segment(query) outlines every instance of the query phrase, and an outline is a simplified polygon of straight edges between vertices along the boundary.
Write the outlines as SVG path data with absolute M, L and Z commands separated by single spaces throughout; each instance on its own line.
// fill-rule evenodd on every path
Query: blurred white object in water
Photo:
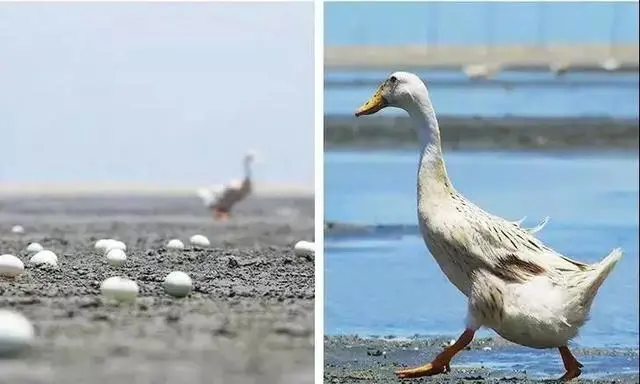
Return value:
M 205 247 L 210 245 L 208 238 L 203 235 L 197 234 L 198 235 L 193 235 L 190 239 L 190 243 L 195 246 Z
M 24 227 L 20 225 L 15 225 L 11 228 L 11 232 L 16 234 L 20 234 L 24 233 Z
M 473 64 L 463 67 L 464 74 L 471 79 L 478 80 L 485 80 L 490 78 L 497 74 L 500 69 L 497 65 L 481 64 Z
M 602 68 L 606 70 L 607 71 L 615 71 L 619 69 L 621 65 L 619 61 L 612 57 L 607 58 L 602 64 Z
M 558 61 L 550 64 L 549 69 L 557 76 L 561 76 L 563 75 L 570 69 L 571 65 L 569 62 L 563 61 Z
M 184 249 L 184 245 L 182 241 L 178 239 L 172 239 L 167 243 L 166 247 L 170 249 Z
M 29 244 L 26 249 L 29 252 L 38 252 L 43 250 L 44 248 L 38 243 L 34 242 Z
M 110 277 L 102 282 L 100 289 L 102 294 L 106 297 L 120 301 L 131 301 L 135 300 L 139 292 L 139 289 L 137 283 L 127 278 L 121 277 Z
M 8 355 L 18 353 L 31 346 L 32 343 L 35 336 L 34 329 L 30 321 L 20 313 L 9 310 L 0 309 L 0 355 Z
M 183 297 L 187 295 L 191 292 L 192 288 L 192 281 L 190 277 L 185 273 L 180 271 L 173 271 L 166 276 L 163 283 L 163 286 L 166 292 L 171 295 L 177 297 Z
M 114 248 L 107 251 L 106 256 L 107 261 L 110 265 L 115 266 L 119 266 L 125 263 L 125 262 L 127 258 L 125 252 L 121 249 Z
M 20 259 L 13 255 L 9 254 L 0 255 L 0 276 L 12 277 L 16 277 L 24 272 L 24 263 Z
M 57 262 L 58 260 L 57 255 L 53 252 L 49 250 L 41 250 L 31 257 L 30 262 L 35 265 L 48 264 L 53 266 L 57 266 Z
M 315 254 L 315 243 L 306 241 L 300 241 L 295 244 L 294 249 L 294 253 L 299 256 L 314 256 Z

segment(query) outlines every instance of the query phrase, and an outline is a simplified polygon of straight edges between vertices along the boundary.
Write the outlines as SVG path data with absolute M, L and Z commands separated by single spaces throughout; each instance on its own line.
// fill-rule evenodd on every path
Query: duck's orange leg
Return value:
M 577 360 L 570 351 L 567 346 L 563 346 L 558 348 L 566 371 L 566 372 L 558 381 L 569 381 L 573 379 L 578 377 L 581 373 L 581 369 L 583 365 L 577 361 Z
M 473 339 L 475 331 L 470 329 L 466 329 L 453 345 L 449 346 L 445 350 L 438 354 L 432 362 L 416 368 L 401 370 L 395 372 L 399 378 L 415 378 L 449 372 L 450 370 L 450 361 L 457 353 L 465 348 Z
M 225 221 L 229 219 L 230 217 L 230 215 L 228 211 L 223 210 L 215 209 L 213 213 L 213 215 L 215 219 Z

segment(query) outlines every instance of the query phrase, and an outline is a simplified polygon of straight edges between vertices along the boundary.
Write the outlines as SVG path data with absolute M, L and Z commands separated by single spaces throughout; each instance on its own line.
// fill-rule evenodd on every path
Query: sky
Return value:
M 1 3 L 0 8 L 0 183 L 45 183 L 54 184 L 98 182 L 156 184 L 174 187 L 213 184 L 242 176 L 241 158 L 247 149 L 255 150 L 258 160 L 254 168 L 256 181 L 314 187 L 314 102 L 313 3 L 59 3 Z
M 534 44 L 542 42 L 571 43 L 638 43 L 638 2 L 553 2 L 415 2 L 395 3 L 389 2 L 325 3 L 325 44 L 408 44 L 412 43 L 473 44 L 491 43 L 500 44 Z

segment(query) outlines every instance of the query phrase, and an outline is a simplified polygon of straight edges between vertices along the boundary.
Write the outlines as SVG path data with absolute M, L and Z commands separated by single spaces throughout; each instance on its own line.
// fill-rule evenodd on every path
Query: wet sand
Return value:
M 392 337 L 374 338 L 361 338 L 357 336 L 325 336 L 325 353 L 324 382 L 333 384 L 360 383 L 412 383 L 431 382 L 435 383 L 450 382 L 496 383 L 500 382 L 521 383 L 552 382 L 564 373 L 559 355 L 553 355 L 556 351 L 541 352 L 517 346 L 498 337 L 476 338 L 467 350 L 461 352 L 452 362 L 450 373 L 420 379 L 400 380 L 395 378 L 394 371 L 408 367 L 415 367 L 429 362 L 450 342 L 450 338 L 416 338 L 400 340 Z M 619 349 L 571 348 L 575 355 L 585 365 L 582 376 L 571 383 L 638 383 L 638 350 Z M 506 356 L 511 360 L 501 362 L 494 360 L 499 355 Z M 623 367 L 635 367 L 635 371 L 625 372 Z M 528 371 L 533 368 L 544 370 L 544 373 Z M 512 368 L 505 368 L 504 363 Z
M 34 323 L 37 335 L 34 347 L 19 357 L 0 360 L 0 383 L 266 383 L 313 383 L 314 286 L 314 260 L 295 256 L 291 247 L 300 239 L 313 241 L 313 197 L 252 198 L 238 207 L 235 218 L 226 223 L 213 223 L 196 197 L 108 197 L 3 199 L 0 211 L 0 253 L 12 253 L 27 263 L 30 255 L 23 249 L 34 240 L 59 256 L 58 268 L 28 267 L 18 281 L 0 280 L 0 307 L 20 311 Z M 106 277 L 124 275 L 136 281 L 141 289 L 135 305 L 115 304 L 104 301 L 99 292 L 99 285 Z M 102 254 L 93 248 L 95 240 L 106 237 L 115 238 L 127 243 L 127 263 L 121 268 L 108 266 Z M 194 280 L 194 290 L 188 298 L 178 299 L 166 295 L 161 286 L 164 276 L 175 269 L 187 272 Z M 199 232 L 211 240 L 211 247 L 200 249 L 188 245 L 188 238 Z M 184 251 L 166 250 L 163 245 L 173 237 L 182 239 L 186 247 Z M 26 227 L 23 235 L 9 233 L 14 223 Z

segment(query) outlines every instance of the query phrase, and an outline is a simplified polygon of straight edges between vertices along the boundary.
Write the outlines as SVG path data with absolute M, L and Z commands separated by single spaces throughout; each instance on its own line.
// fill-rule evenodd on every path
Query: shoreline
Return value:
M 451 337 L 442 336 L 406 338 L 397 338 L 390 336 L 367 338 L 354 335 L 324 336 L 325 361 L 324 383 L 389 383 L 408 382 L 396 379 L 393 372 L 404 367 L 410 367 L 423 364 L 429 361 L 447 345 L 451 342 Z M 478 337 L 452 361 L 450 374 L 432 376 L 426 380 L 433 383 L 456 382 L 472 382 L 497 383 L 507 381 L 515 383 L 530 383 L 547 382 L 558 377 L 563 373 L 561 359 L 556 350 L 536 350 L 516 345 L 496 336 Z M 638 348 L 594 348 L 575 346 L 570 349 L 585 366 L 583 373 L 574 383 L 609 383 L 613 382 L 638 383 Z
M 366 335 L 356 334 L 324 334 L 325 346 L 340 346 L 344 345 L 374 347 L 383 346 L 387 346 L 391 348 L 406 348 L 411 349 L 417 347 L 444 347 L 457 338 L 457 334 L 445 335 L 429 335 L 415 334 L 410 336 L 396 335 L 382 335 L 370 334 Z M 640 357 L 640 346 L 616 347 L 604 347 L 600 346 L 596 347 L 582 346 L 578 344 L 570 345 L 572 351 L 582 355 L 611 355 L 633 357 Z M 491 335 L 489 336 L 476 336 L 472 342 L 465 350 L 482 349 L 488 347 L 495 349 L 521 349 L 531 351 L 537 351 L 532 349 L 515 344 L 497 335 Z
M 552 118 L 507 116 L 503 117 L 475 117 L 439 116 L 443 147 L 450 150 L 487 150 L 498 149 L 523 150 L 637 150 L 639 143 L 639 120 L 635 118 L 583 117 Z M 406 116 L 373 116 L 357 119 L 350 115 L 325 115 L 324 121 L 325 149 L 348 148 L 366 149 L 415 147 L 419 144 L 410 118 Z
M 40 198 L 45 197 L 66 198 L 89 197 L 120 197 L 124 196 L 131 197 L 189 197 L 196 196 L 196 191 L 201 188 L 208 188 L 209 184 L 189 186 L 178 186 L 120 182 L 108 183 L 84 182 L 40 183 L 18 182 L 0 182 L 0 197 L 9 198 Z M 256 183 L 253 195 L 260 198 L 281 197 L 313 197 L 315 192 L 313 187 L 299 184 L 269 183 Z

